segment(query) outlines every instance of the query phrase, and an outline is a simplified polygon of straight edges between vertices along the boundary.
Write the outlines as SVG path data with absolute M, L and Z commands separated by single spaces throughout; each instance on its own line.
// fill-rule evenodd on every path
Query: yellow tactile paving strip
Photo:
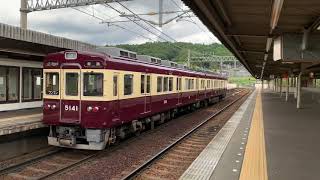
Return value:
M 263 119 L 262 103 L 261 96 L 261 91 L 260 89 L 256 100 L 254 112 L 252 118 L 251 126 L 249 134 L 243 162 L 240 176 L 239 180 L 268 180 L 267 167 L 266 157 L 265 142 L 264 132 Z

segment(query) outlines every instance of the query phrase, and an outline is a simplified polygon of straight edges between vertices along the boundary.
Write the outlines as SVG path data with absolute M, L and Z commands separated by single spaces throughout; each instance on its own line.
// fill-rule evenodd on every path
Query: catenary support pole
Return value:
M 287 81 L 286 79 L 287 82 L 286 93 L 286 101 L 288 101 L 289 91 L 289 77 L 287 77 Z
M 297 98 L 298 86 L 298 77 L 295 77 L 295 85 L 294 98 L 296 99 Z
M 27 0 L 20 0 L 21 4 L 20 13 L 20 27 L 23 29 L 27 29 Z
M 280 90 L 280 97 L 282 97 L 282 76 L 280 79 L 280 88 L 279 86 Z
M 163 0 L 159 0 L 159 27 L 162 27 L 163 25 Z
M 300 72 L 298 76 L 297 87 L 297 108 L 300 109 L 301 107 L 301 80 L 302 72 Z

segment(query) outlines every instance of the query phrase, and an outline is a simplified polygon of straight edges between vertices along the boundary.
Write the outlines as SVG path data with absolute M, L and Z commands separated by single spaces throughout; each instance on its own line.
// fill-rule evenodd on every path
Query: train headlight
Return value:
M 99 106 L 98 108 L 97 106 L 93 108 L 93 112 L 98 112 L 99 110 Z
M 88 106 L 87 109 L 88 112 L 90 112 L 94 109 L 90 106 Z
M 56 107 L 56 105 L 52 105 L 51 108 L 52 109 L 54 110 Z
M 51 107 L 51 105 L 49 104 L 47 104 L 43 107 L 47 110 L 49 110 Z

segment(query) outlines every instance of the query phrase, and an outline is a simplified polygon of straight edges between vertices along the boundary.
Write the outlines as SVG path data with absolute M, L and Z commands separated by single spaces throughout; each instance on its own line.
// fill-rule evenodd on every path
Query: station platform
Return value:
M 255 90 L 246 101 L 231 118 L 183 174 L 180 179 L 237 180 L 265 180 L 269 179 L 276 180 L 294 180 L 309 179 L 307 180 L 319 179 L 318 163 L 320 160 L 320 144 L 316 142 L 320 137 L 319 129 L 320 127 L 320 113 L 319 109 L 320 101 L 320 91 L 308 88 L 302 88 L 302 109 L 296 109 L 296 101 L 292 92 L 287 103 L 285 100 L 285 96 L 267 89 L 262 90 L 260 89 Z
M 4 112 L 0 112 L 0 136 L 8 135 L 12 134 L 26 131 L 41 128 L 46 126 L 41 122 L 42 118 L 42 108 L 32 108 L 34 109 L 29 109 L 12 111 Z

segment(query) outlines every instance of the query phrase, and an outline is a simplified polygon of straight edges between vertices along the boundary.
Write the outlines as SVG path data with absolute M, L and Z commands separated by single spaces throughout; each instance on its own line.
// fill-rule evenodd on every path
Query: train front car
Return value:
M 44 89 L 43 122 L 50 127 L 50 132 L 48 138 L 48 143 L 55 146 L 68 147 L 79 149 L 85 149 L 100 150 L 105 148 L 109 134 L 107 120 L 105 112 L 101 105 L 103 101 L 104 91 L 104 70 L 107 56 L 102 54 L 88 53 L 80 53 L 76 51 L 67 51 L 47 55 L 44 64 Z

